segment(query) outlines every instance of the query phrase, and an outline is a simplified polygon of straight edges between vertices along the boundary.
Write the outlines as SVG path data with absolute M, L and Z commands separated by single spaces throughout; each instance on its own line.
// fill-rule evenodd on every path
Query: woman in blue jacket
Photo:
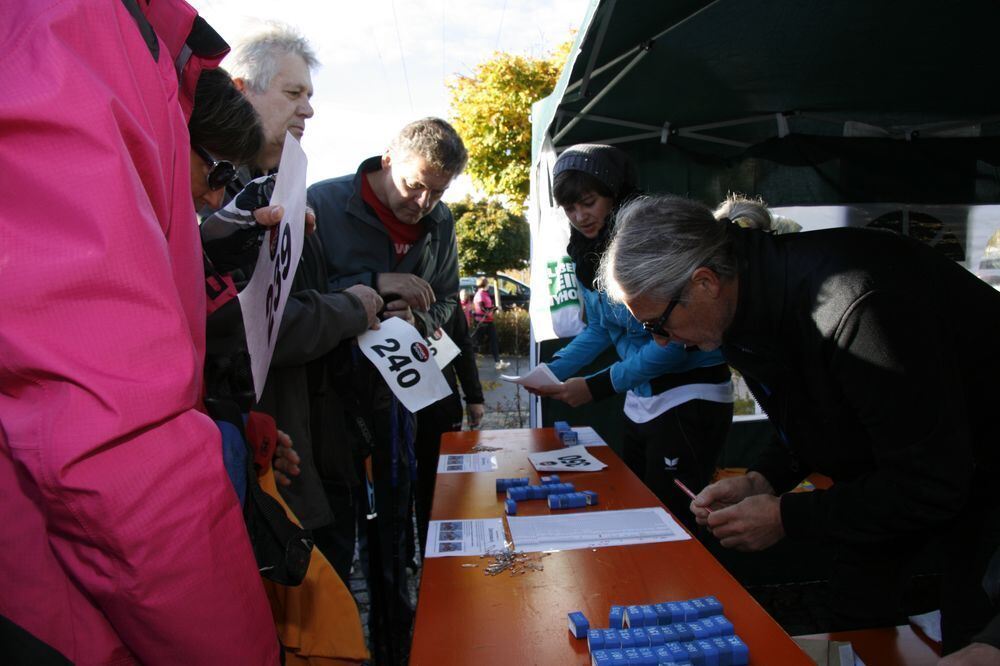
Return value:
M 677 478 L 696 493 L 711 481 L 717 457 L 727 435 L 732 417 L 733 396 L 730 372 L 719 352 L 689 351 L 677 343 L 660 346 L 622 304 L 612 304 L 594 285 L 594 278 L 614 225 L 614 211 L 638 193 L 634 168 L 625 152 L 608 145 L 579 144 L 562 153 L 554 166 L 554 198 L 568 216 L 572 229 L 567 251 L 576 264 L 576 275 L 585 306 L 587 327 L 556 355 L 548 367 L 564 383 L 561 387 L 539 390 L 540 394 L 560 400 L 575 407 L 619 393 L 626 393 L 623 457 L 629 467 L 681 521 L 693 528 L 688 498 L 672 485 Z M 588 378 L 574 376 L 609 347 L 614 345 L 620 360 Z

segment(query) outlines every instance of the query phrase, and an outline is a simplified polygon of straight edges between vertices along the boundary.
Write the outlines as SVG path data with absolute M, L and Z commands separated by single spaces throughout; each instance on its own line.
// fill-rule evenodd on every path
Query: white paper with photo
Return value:
M 443 454 L 439 456 L 437 473 L 445 473 L 491 472 L 498 469 L 497 455 L 494 453 L 482 452 L 470 454 Z
M 574 427 L 573 430 L 577 433 L 578 439 L 578 445 L 586 447 L 590 447 L 607 446 L 607 444 L 595 430 L 591 427 Z
M 415 412 L 449 395 L 452 391 L 437 364 L 432 361 L 432 355 L 426 342 L 415 327 L 397 317 L 392 317 L 382 321 L 380 329 L 367 331 L 357 338 L 359 347 L 364 354 L 377 368 L 394 394 L 410 412 Z
M 461 352 L 460 348 L 442 329 L 438 328 L 434 335 L 427 337 L 427 342 L 433 356 L 438 367 L 442 370 L 458 356 Z
M 508 516 L 508 523 L 515 549 L 519 551 L 534 552 L 591 548 L 686 540 L 691 538 L 662 507 L 607 511 L 593 511 L 524 517 Z
M 542 473 L 546 473 L 558 471 L 572 471 L 585 472 L 602 470 L 608 466 L 589 453 L 582 444 L 555 450 L 529 454 L 528 458 L 536 470 Z
M 502 518 L 490 518 L 490 519 L 430 521 L 429 526 L 425 558 L 459 556 L 477 556 L 500 551 L 505 548 L 506 537 Z
M 552 372 L 545 363 L 540 363 L 528 373 L 522 376 L 501 375 L 500 378 L 505 381 L 522 385 L 531 388 L 538 388 L 561 385 L 562 383 Z
M 242 313 L 256 396 L 259 401 L 263 390 L 284 310 L 301 256 L 304 240 L 307 159 L 298 142 L 290 134 L 286 133 L 278 174 L 270 204 L 284 206 L 284 216 L 280 223 L 268 230 L 261 245 L 251 280 L 238 296 Z

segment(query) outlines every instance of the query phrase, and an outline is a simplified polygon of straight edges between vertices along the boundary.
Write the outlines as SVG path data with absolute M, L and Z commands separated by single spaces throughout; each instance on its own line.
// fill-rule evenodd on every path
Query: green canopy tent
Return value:
M 713 203 L 732 190 L 760 194 L 771 206 L 892 201 L 928 203 L 993 203 L 1000 200 L 1000 183 L 994 167 L 1000 160 L 1000 92 L 994 76 L 994 30 L 1000 23 L 1000 3 L 987 0 L 786 2 L 767 0 L 607 0 L 592 3 L 577 39 L 577 53 L 564 72 L 554 94 L 534 107 L 534 158 L 546 136 L 557 150 L 581 142 L 614 143 L 633 155 L 647 191 L 676 191 Z
M 567 223 L 552 211 L 548 170 L 557 152 L 576 143 L 612 143 L 635 159 L 644 191 L 681 193 L 714 205 L 732 191 L 761 196 L 771 206 L 891 205 L 904 208 L 903 217 L 876 208 L 849 222 L 866 224 L 880 214 L 886 227 L 908 231 L 921 206 L 939 206 L 956 207 L 960 227 L 970 206 L 1000 202 L 1000 89 L 993 74 L 994 29 L 1000 22 L 1000 4 L 991 0 L 956 0 L 946 3 L 927 0 L 839 0 L 835 2 L 780 2 L 765 0 L 594 0 L 588 7 L 571 56 L 552 95 L 533 106 L 533 178 L 532 182 L 533 296 L 546 297 L 545 261 L 533 254 L 553 251 L 551 238 L 540 239 L 546 225 Z M 538 408 L 531 413 L 536 424 L 580 416 L 546 400 L 544 420 Z M 553 337 L 551 323 L 535 316 L 549 304 L 532 303 L 533 331 L 538 341 Z M 587 409 L 591 418 L 617 423 L 616 404 Z M 566 341 L 532 349 L 542 361 Z M 949 235 L 965 240 L 965 228 Z
M 576 143 L 612 143 L 629 153 L 636 163 L 644 191 L 682 193 L 714 206 L 731 191 L 761 196 L 770 206 L 822 208 L 841 206 L 861 214 L 844 216 L 848 224 L 870 224 L 889 213 L 891 227 L 911 234 L 923 215 L 941 219 L 940 210 L 953 209 L 952 235 L 959 237 L 959 258 L 969 269 L 996 268 L 993 281 L 1000 283 L 1000 247 L 989 253 L 1000 233 L 1000 191 L 1000 89 L 995 76 L 994 33 L 1000 22 L 1000 4 L 994 0 L 835 0 L 827 2 L 781 2 L 771 0 L 594 0 L 588 7 L 571 57 L 552 95 L 533 107 L 532 239 L 532 296 L 546 296 L 546 263 L 535 255 L 553 251 L 545 225 L 566 225 L 565 219 L 552 212 L 550 167 L 557 152 Z M 718 553 L 745 583 L 822 579 L 823 566 L 817 553 L 792 551 L 784 556 L 778 568 L 744 562 L 731 553 Z M 621 429 L 621 402 L 607 401 L 574 411 L 547 399 L 533 405 L 532 424 L 540 425 L 561 419 L 593 425 L 613 446 Z M 750 450 L 754 435 L 767 437 L 766 423 L 737 423 L 728 450 Z M 552 337 L 553 323 L 534 320 L 552 306 L 532 303 L 533 333 L 538 341 Z M 567 340 L 552 340 L 533 347 L 534 360 L 545 360 Z M 723 464 L 740 465 L 738 453 Z M 615 360 L 609 355 L 591 369 Z

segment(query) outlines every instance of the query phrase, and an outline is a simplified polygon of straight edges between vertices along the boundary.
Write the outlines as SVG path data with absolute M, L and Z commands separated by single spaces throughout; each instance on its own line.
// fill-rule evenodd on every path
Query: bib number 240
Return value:
M 400 342 L 394 338 L 387 338 L 383 344 L 376 344 L 371 347 L 379 356 L 388 360 L 390 370 L 394 375 L 396 382 L 403 388 L 410 388 L 419 383 L 421 376 L 418 370 L 414 367 L 408 367 L 415 361 L 410 355 L 395 353 L 400 351 Z

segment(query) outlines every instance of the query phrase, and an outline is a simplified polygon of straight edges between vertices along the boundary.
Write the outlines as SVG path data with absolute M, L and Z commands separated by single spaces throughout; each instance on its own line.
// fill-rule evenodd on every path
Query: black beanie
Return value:
M 564 171 L 580 171 L 591 175 L 608 187 L 616 200 L 620 201 L 624 195 L 631 193 L 637 189 L 637 174 L 631 159 L 625 152 L 613 146 L 600 144 L 578 144 L 569 148 L 559 155 L 553 169 L 553 178 Z

